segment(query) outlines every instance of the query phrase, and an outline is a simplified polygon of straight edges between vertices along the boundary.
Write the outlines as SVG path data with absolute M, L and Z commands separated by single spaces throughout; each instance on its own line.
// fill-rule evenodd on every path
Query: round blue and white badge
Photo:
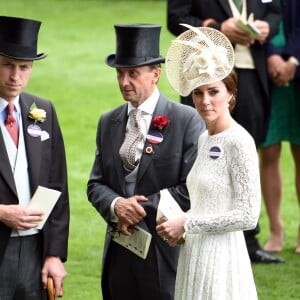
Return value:
M 163 137 L 162 133 L 159 130 L 151 129 L 148 132 L 148 133 L 146 137 L 147 141 L 152 144 L 158 144 L 162 142 L 163 141 Z
M 209 151 L 209 157 L 213 159 L 217 159 L 218 158 L 222 155 L 223 151 L 221 147 L 219 146 L 214 146 L 210 148 Z
M 39 126 L 35 124 L 32 124 L 28 126 L 27 131 L 29 135 L 33 137 L 37 137 L 41 136 L 42 131 L 40 127 Z

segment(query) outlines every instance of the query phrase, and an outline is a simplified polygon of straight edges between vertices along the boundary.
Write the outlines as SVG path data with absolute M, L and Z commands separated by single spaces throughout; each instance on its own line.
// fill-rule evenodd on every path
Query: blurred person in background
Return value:
M 265 140 L 262 144 L 260 149 L 262 190 L 267 213 L 269 218 L 270 234 L 264 248 L 267 251 L 274 253 L 281 251 L 284 243 L 284 225 L 280 214 L 280 210 L 282 198 L 282 180 L 280 170 L 280 156 L 283 141 L 290 143 L 290 147 L 295 166 L 295 185 L 298 204 L 300 207 L 300 96 L 299 92 L 300 84 L 300 70 L 299 66 L 300 58 L 300 0 L 281 0 L 283 19 L 280 25 L 280 31 L 272 40 L 267 48 L 269 76 L 271 80 L 271 95 L 272 99 L 271 114 L 267 135 Z M 298 235 L 295 252 L 300 255 L 300 224 L 297 224 L 298 228 Z

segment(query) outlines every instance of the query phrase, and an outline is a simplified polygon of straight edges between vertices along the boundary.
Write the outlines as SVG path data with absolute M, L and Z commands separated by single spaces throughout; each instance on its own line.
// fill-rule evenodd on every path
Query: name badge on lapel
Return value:
M 33 137 L 37 137 L 41 136 L 42 131 L 40 127 L 41 126 L 35 125 L 37 124 L 32 124 L 28 126 L 27 131 L 29 135 Z
M 217 159 L 221 157 L 223 153 L 223 149 L 219 146 L 218 145 L 211 147 L 209 150 L 209 157 L 214 160 Z

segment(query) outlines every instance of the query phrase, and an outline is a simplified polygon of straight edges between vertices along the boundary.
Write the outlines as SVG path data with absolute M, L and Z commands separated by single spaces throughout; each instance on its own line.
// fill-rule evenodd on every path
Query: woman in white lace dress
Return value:
M 226 39 L 221 33 L 212 29 L 202 28 L 198 29 L 192 28 L 185 33 L 179 37 L 180 43 L 173 42 L 169 50 L 169 62 L 177 61 L 172 48 L 180 47 L 179 55 L 183 67 L 179 68 L 183 73 L 187 72 L 190 76 L 181 77 L 181 85 L 176 85 L 176 81 L 169 72 L 168 78 L 172 86 L 182 94 L 192 92 L 195 107 L 206 123 L 207 129 L 199 138 L 198 151 L 198 156 L 187 178 L 187 185 L 191 202 L 191 208 L 189 212 L 178 218 L 161 222 L 157 227 L 157 233 L 173 247 L 185 235 L 185 241 L 182 246 L 178 265 L 175 296 L 175 300 L 250 300 L 257 299 L 257 295 L 250 261 L 245 242 L 243 232 L 256 226 L 260 210 L 260 184 L 258 159 L 255 144 L 249 133 L 232 119 L 230 112 L 234 108 L 237 78 L 233 70 L 233 55 Z M 203 48 L 208 51 L 202 58 L 200 71 L 191 70 L 200 59 L 195 60 L 195 54 L 204 53 Z M 187 43 L 188 53 L 184 52 L 181 41 L 194 43 Z M 218 59 L 225 50 L 226 57 L 218 64 Z M 166 64 L 167 72 L 171 70 L 172 66 Z M 218 71 L 220 64 L 222 69 Z M 193 62 L 189 61 L 192 56 Z

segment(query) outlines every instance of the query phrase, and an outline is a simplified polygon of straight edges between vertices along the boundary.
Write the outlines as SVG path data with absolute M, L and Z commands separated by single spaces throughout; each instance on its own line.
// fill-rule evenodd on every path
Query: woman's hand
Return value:
M 159 236 L 171 246 L 175 246 L 178 242 L 182 242 L 182 238 L 185 232 L 184 227 L 185 221 L 185 217 L 183 216 L 181 217 L 170 220 L 166 220 L 165 218 L 160 219 L 157 223 L 159 224 L 156 227 L 157 232 Z

